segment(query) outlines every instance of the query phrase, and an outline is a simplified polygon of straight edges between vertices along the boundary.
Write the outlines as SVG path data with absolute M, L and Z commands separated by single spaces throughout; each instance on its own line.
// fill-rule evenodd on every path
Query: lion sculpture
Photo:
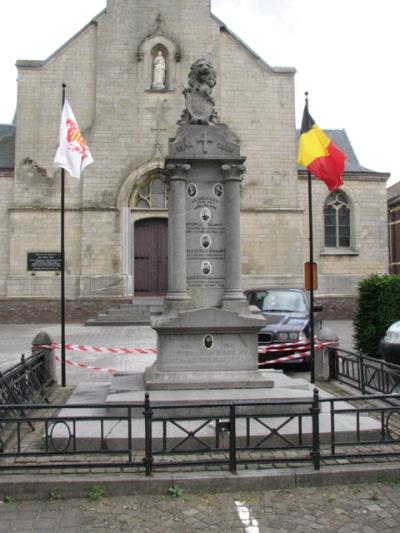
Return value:
M 199 59 L 192 64 L 188 78 L 188 86 L 184 89 L 183 93 L 185 97 L 186 108 L 183 113 L 179 123 L 200 124 L 207 124 L 209 125 L 218 123 L 218 117 L 215 108 L 215 101 L 212 95 L 212 91 L 216 83 L 216 73 L 211 63 L 205 59 Z

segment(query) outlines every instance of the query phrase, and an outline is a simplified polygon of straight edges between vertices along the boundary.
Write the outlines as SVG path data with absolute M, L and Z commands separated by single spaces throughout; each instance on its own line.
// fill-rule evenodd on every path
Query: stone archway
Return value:
M 165 181 L 165 173 L 158 161 L 152 161 L 144 164 L 134 170 L 121 185 L 117 201 L 121 215 L 122 257 L 123 270 L 129 282 L 125 296 L 160 294 L 166 293 L 167 252 L 162 251 L 167 249 L 167 226 L 168 222 L 167 197 L 167 191 L 162 191 L 160 187 Z M 151 279 L 147 276 L 147 272 L 152 272 Z M 140 280 L 135 280 L 138 275 Z M 147 268 L 143 265 L 147 264 Z

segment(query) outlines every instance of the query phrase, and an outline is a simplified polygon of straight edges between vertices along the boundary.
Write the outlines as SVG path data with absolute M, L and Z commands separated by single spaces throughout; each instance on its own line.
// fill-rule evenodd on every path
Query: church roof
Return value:
M 105 8 L 94 17 L 82 28 L 76 33 L 44 60 L 29 60 L 21 59 L 16 61 L 17 68 L 41 68 L 52 61 L 56 57 L 73 42 L 82 34 L 88 30 L 92 25 L 97 23 L 100 18 L 107 12 Z
M 388 178 L 390 174 L 381 172 L 376 172 L 361 165 L 356 155 L 345 130 L 343 129 L 325 129 L 323 130 L 331 140 L 346 156 L 345 173 L 358 173 L 387 176 Z M 297 141 L 300 135 L 300 130 L 296 130 Z M 299 166 L 297 170 L 307 172 L 304 168 Z
M 0 124 L 0 169 L 14 169 L 15 147 L 15 125 L 4 124 Z
M 239 37 L 222 21 L 215 15 L 211 12 L 211 18 L 214 19 L 219 26 L 221 31 L 225 32 L 229 35 L 239 44 L 251 55 L 265 68 L 275 73 L 284 74 L 295 74 L 297 70 L 293 67 L 271 66 Z

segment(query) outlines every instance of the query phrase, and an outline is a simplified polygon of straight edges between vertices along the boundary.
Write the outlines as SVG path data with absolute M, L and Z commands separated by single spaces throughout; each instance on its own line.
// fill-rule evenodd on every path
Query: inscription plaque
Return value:
M 27 271 L 61 271 L 61 252 L 28 252 L 27 257 Z
M 224 290 L 225 282 L 224 268 L 225 258 L 225 237 L 223 184 L 219 182 L 209 181 L 203 176 L 199 176 L 195 183 L 188 184 L 186 202 L 186 237 L 187 249 L 186 253 L 187 265 L 187 285 L 196 306 L 207 305 L 219 305 Z M 196 188 L 196 194 L 192 193 Z

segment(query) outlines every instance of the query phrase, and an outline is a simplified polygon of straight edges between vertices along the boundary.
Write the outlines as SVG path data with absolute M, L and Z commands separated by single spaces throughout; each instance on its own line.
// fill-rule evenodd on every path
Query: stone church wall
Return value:
M 351 243 L 352 253 L 334 253 L 324 248 L 323 216 L 324 203 L 329 193 L 325 185 L 317 180 L 313 180 L 312 186 L 313 192 L 314 244 L 314 259 L 319 265 L 319 293 L 326 294 L 332 294 L 355 295 L 357 291 L 357 283 L 363 278 L 373 273 L 383 274 L 387 272 L 388 258 L 388 249 L 386 211 L 386 189 L 382 180 L 360 180 L 353 176 L 346 179 L 345 175 L 343 189 L 350 203 L 351 213 Z M 308 248 L 308 196 L 307 179 L 299 179 L 301 202 L 306 214 L 303 219 L 304 248 L 304 261 L 308 260 L 307 254 Z
M 0 299 L 5 296 L 7 291 L 6 287 L 7 277 L 9 270 L 9 256 L 10 246 L 9 242 L 10 234 L 10 223 L 8 209 L 12 199 L 13 187 L 14 182 L 13 177 L 13 172 L 5 171 L 0 171 Z
M 221 119 L 239 138 L 242 153 L 247 156 L 247 170 L 242 189 L 241 239 L 243 288 L 270 285 L 301 286 L 303 282 L 303 264 L 308 258 L 308 228 L 307 181 L 297 176 L 295 127 L 294 68 L 271 68 L 210 16 L 210 2 L 206 0 L 171 0 L 159 19 L 160 0 L 108 1 L 106 14 L 98 17 L 45 61 L 19 61 L 15 181 L 0 178 L 0 244 L 5 253 L 0 255 L 0 296 L 14 299 L 26 297 L 58 298 L 60 277 L 54 272 L 38 272 L 33 275 L 26 270 L 26 252 L 55 251 L 59 249 L 60 171 L 53 168 L 53 161 L 58 141 L 62 83 L 67 83 L 67 96 L 95 160 L 85 171 L 80 184 L 75 189 L 73 179 L 66 177 L 66 297 L 83 301 L 92 297 L 93 277 L 124 273 L 132 277 L 132 227 L 135 220 L 152 216 L 166 217 L 166 210 L 131 211 L 131 192 L 139 181 L 154 169 L 162 168 L 168 139 L 174 135 L 183 106 L 182 92 L 191 64 L 200 57 L 209 57 L 217 72 L 216 106 Z M 320 294 L 353 294 L 359 278 L 373 272 L 384 272 L 387 266 L 385 187 L 382 181 L 352 179 L 343 187 L 352 202 L 356 253 L 350 256 L 320 256 L 323 246 L 323 205 L 328 193 L 324 184 L 314 182 L 315 260 L 319 262 Z M 151 53 L 158 42 L 167 49 L 167 87 L 162 91 L 151 90 Z

